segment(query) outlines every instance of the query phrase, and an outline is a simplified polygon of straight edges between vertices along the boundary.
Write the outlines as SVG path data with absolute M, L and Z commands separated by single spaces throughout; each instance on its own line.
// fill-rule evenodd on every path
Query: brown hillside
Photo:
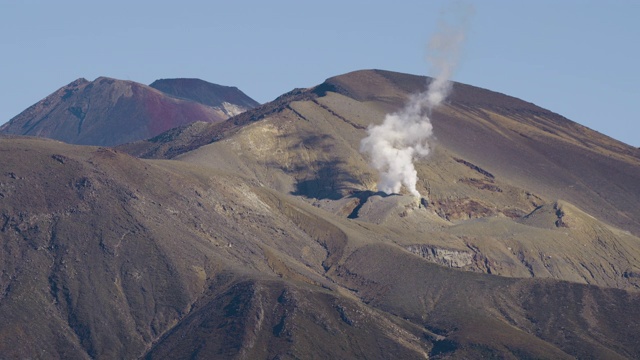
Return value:
M 252 99 L 235 87 L 224 86 L 211 83 L 199 79 L 187 78 L 180 78 L 176 79 L 162 79 L 154 81 L 149 86 L 172 96 L 190 100 L 223 110 L 230 117 L 260 105 L 259 103 Z
M 340 358 L 426 358 L 476 358 L 480 357 L 561 358 L 592 356 L 603 358 L 634 358 L 640 355 L 638 320 L 640 313 L 638 293 L 549 280 L 517 279 L 461 271 L 433 263 L 406 250 L 402 240 L 383 226 L 336 216 L 288 195 L 267 189 L 249 178 L 175 161 L 142 161 L 109 149 L 72 146 L 52 141 L 18 138 L 0 140 L 1 153 L 22 156 L 2 156 L 2 204 L 0 302 L 0 352 L 6 357 L 88 358 L 159 358 L 191 357 L 196 358 L 292 358 L 315 357 Z M 427 213 L 427 209 L 415 209 L 414 214 Z
M 410 93 L 425 89 L 427 78 L 375 70 L 344 74 L 310 89 L 297 89 L 266 104 L 214 125 L 200 122 L 173 129 L 148 140 L 111 149 L 67 145 L 56 141 L 20 137 L 0 138 L 0 295 L 0 354 L 10 358 L 305 358 L 560 359 L 569 358 L 635 359 L 640 357 L 640 245 L 638 216 L 640 165 L 634 149 L 530 103 L 479 88 L 456 83 L 450 100 L 431 115 L 436 135 L 432 154 L 417 163 L 421 198 L 376 192 L 377 176 L 358 149 L 367 127 L 403 105 Z M 141 160 L 123 152 L 154 158 Z
M 237 90 L 239 103 L 225 101 L 218 106 L 211 106 L 184 98 L 178 98 L 138 83 L 101 77 L 92 82 L 83 79 L 79 79 L 61 88 L 46 98 L 35 104 L 0 127 L 0 133 L 35 136 L 51 138 L 74 144 L 111 146 L 149 138 L 175 127 L 198 121 L 217 122 L 224 120 L 249 108 L 250 99 Z M 207 88 L 199 92 L 212 97 L 217 90 L 226 92 L 219 95 L 224 97 L 230 90 Z M 182 87 L 186 92 L 191 82 Z
M 417 187 L 426 198 L 428 220 L 414 212 L 411 197 L 381 197 L 373 195 L 377 178 L 358 148 L 367 124 L 382 120 L 385 113 L 400 107 L 408 94 L 425 87 L 426 78 L 380 71 L 362 71 L 333 78 L 313 89 L 293 91 L 272 102 L 216 125 L 196 124 L 166 133 L 148 142 L 137 143 L 123 149 L 142 155 L 175 158 L 252 178 L 267 187 L 297 196 L 334 214 L 383 225 L 402 235 L 410 250 L 442 263 L 444 254 L 465 259 L 456 262 L 461 268 L 516 277 L 549 277 L 605 286 L 637 288 L 639 284 L 636 275 L 640 256 L 638 241 L 638 199 L 640 179 L 639 159 L 630 152 L 631 148 L 532 104 L 504 95 L 456 83 L 451 100 L 432 115 L 436 139 L 433 155 L 417 164 L 420 181 Z M 557 156 L 549 149 L 562 149 L 563 156 Z M 558 135 L 549 133 L 552 126 Z

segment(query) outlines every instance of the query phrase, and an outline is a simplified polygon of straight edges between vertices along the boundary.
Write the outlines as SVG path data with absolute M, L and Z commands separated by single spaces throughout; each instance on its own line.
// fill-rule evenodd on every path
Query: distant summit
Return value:
M 246 95 L 236 87 L 224 86 L 207 82 L 203 80 L 192 78 L 179 78 L 175 79 L 158 79 L 149 86 L 177 98 L 195 101 L 212 107 L 221 109 L 229 116 L 233 116 L 259 105 L 259 103 Z
M 27 109 L 0 127 L 0 133 L 9 134 L 46 137 L 74 144 L 106 146 L 113 146 L 152 137 L 172 128 L 198 121 L 219 122 L 255 106 L 256 102 L 237 89 L 208 83 L 201 80 L 191 79 L 186 81 L 162 80 L 155 83 L 166 84 L 162 91 L 136 82 L 119 80 L 105 77 L 100 77 L 92 82 L 82 78 L 73 81 Z

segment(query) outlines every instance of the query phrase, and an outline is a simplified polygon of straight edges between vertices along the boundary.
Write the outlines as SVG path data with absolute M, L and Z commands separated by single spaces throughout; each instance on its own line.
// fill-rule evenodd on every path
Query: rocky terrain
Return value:
M 218 123 L 195 122 L 145 140 L 112 148 L 77 146 L 50 140 L 13 136 L 0 138 L 0 270 L 0 354 L 8 358 L 414 358 L 418 359 L 519 358 L 583 358 L 632 359 L 640 357 L 640 156 L 637 150 L 535 105 L 505 95 L 457 83 L 448 102 L 431 114 L 435 134 L 433 154 L 417 163 L 421 199 L 403 194 L 377 193 L 377 176 L 358 149 L 367 127 L 403 106 L 409 95 L 425 89 L 428 78 L 369 69 L 334 77 L 315 87 L 294 90 L 275 100 Z
M 199 79 L 185 78 L 178 79 L 162 79 L 154 81 L 149 86 L 172 96 L 190 100 L 222 110 L 229 118 L 261 104 L 250 98 L 236 87 L 231 87 L 214 84 Z
M 59 89 L 44 99 L 35 104 L 0 127 L 0 133 L 51 138 L 74 144 L 108 146 L 112 146 L 152 137 L 170 129 L 197 121 L 212 122 L 219 122 L 253 107 L 259 104 L 236 88 L 222 86 L 195 79 L 171 79 L 159 80 L 148 86 L 134 82 L 101 77 L 93 81 L 79 79 Z

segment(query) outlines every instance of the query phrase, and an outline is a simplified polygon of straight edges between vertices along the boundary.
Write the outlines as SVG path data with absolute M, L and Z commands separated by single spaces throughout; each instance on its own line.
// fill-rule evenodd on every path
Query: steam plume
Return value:
M 440 21 L 438 32 L 432 37 L 429 43 L 429 54 L 428 59 L 435 77 L 429 84 L 426 92 L 412 95 L 404 108 L 397 112 L 391 114 L 387 114 L 382 124 L 371 126 L 367 129 L 368 136 L 362 140 L 360 151 L 370 155 L 372 165 L 379 173 L 378 190 L 387 193 L 399 193 L 403 185 L 414 197 L 421 197 L 416 188 L 418 177 L 413 162 L 418 158 L 427 156 L 430 152 L 430 146 L 429 141 L 434 133 L 429 117 L 432 110 L 443 102 L 451 91 L 452 84 L 450 80 L 459 57 L 460 48 L 463 43 L 467 19 L 472 10 L 468 7 L 464 9 L 456 9 L 455 16 L 461 18 L 456 22 Z

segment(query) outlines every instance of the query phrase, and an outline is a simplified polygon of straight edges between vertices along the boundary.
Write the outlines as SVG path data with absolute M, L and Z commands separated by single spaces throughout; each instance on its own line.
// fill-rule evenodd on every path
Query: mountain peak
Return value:
M 76 86 L 85 84 L 90 82 L 90 81 L 83 77 L 81 77 L 77 79 L 68 84 L 67 86 Z
M 237 88 L 228 86 L 219 85 L 195 78 L 175 78 L 173 79 L 160 79 L 153 82 L 149 86 L 177 98 L 195 101 L 209 106 L 225 108 L 225 104 L 234 104 L 246 108 L 254 108 L 260 104 L 252 99 Z M 240 112 L 234 111 L 230 108 L 229 115 L 236 115 Z
M 429 78 L 379 70 L 365 70 L 333 77 L 315 87 L 293 90 L 272 101 L 218 123 L 194 122 L 168 130 L 151 139 L 113 148 L 77 146 L 11 135 L 0 140 L 0 270 L 0 355 L 12 358 L 160 358 L 448 358 L 557 358 L 640 358 L 640 162 L 634 149 L 528 102 L 477 87 L 455 83 L 450 98 L 418 121 L 432 125 L 428 156 L 412 159 L 417 179 L 414 189 L 391 189 L 395 194 L 378 191 L 379 176 L 359 147 L 368 130 L 403 108 L 414 93 L 425 91 Z M 86 134 L 102 125 L 102 133 L 130 127 L 135 120 L 153 118 L 146 126 L 170 125 L 184 109 L 219 110 L 195 101 L 218 87 L 198 80 L 167 79 L 159 82 L 175 95 L 137 83 L 102 78 L 63 87 L 31 110 L 39 115 L 25 124 L 35 129 L 58 124 L 61 114 L 73 119 L 79 133 Z M 152 161 L 131 156 L 142 154 L 164 160 Z
M 199 98 L 191 96 L 178 96 L 132 81 L 101 76 L 92 81 L 80 78 L 59 89 L 12 119 L 0 128 L 0 133 L 47 137 L 74 144 L 111 146 L 152 137 L 172 128 L 196 121 L 219 122 L 255 106 L 257 103 L 235 88 L 223 87 L 195 79 L 181 82 L 179 88 L 187 95 L 191 93 L 206 95 Z M 206 101 L 213 98 L 221 98 L 218 102 Z

